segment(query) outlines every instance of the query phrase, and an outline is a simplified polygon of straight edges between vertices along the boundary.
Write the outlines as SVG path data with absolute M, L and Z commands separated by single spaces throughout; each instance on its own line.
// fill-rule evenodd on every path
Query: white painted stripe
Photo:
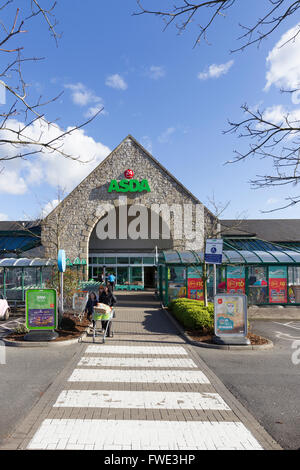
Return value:
M 116 370 L 106 369 L 75 369 L 70 377 L 67 381 L 74 382 L 108 382 L 153 383 L 209 383 L 208 379 L 201 371 L 197 370 L 137 370 L 115 369 Z
M 208 410 L 231 410 L 218 393 L 198 393 L 176 392 L 131 391 L 87 390 L 66 390 L 61 392 L 54 406 L 55 407 L 110 408 L 152 409 L 185 409 Z
M 87 347 L 85 353 L 90 354 L 117 354 L 146 355 L 188 355 L 187 351 L 181 346 L 177 347 L 162 347 L 140 346 L 113 346 L 105 344 L 101 345 L 91 345 Z
M 241 422 L 198 422 L 174 421 L 114 420 L 68 419 L 46 419 L 42 424 L 28 445 L 27 449 L 101 449 L 105 450 L 112 449 L 129 449 L 136 450 L 143 449 L 176 450 L 197 449 L 220 450 L 258 450 L 262 448 L 255 438 Z
M 82 366 L 95 367 L 99 366 L 106 367 L 139 367 L 143 368 L 147 367 L 160 368 L 197 368 L 197 366 L 192 359 L 170 358 L 147 358 L 135 357 L 131 358 L 125 357 L 82 357 L 77 365 Z

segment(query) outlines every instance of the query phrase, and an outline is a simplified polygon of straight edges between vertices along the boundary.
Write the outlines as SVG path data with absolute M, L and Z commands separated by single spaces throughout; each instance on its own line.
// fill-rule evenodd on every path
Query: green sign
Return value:
M 129 179 L 124 179 L 120 181 L 115 180 L 111 180 L 108 190 L 109 193 L 114 191 L 117 192 L 140 192 L 144 191 L 151 192 L 148 181 L 143 179 L 140 183 L 138 180 L 134 179 L 128 180 Z
M 27 289 L 25 296 L 26 305 L 25 307 L 26 327 L 30 330 L 54 330 L 57 326 L 57 294 L 55 289 Z

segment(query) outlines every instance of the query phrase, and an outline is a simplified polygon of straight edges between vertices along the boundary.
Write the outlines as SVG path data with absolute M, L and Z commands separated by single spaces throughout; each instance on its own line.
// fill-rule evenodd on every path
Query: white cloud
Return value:
M 0 213 L 0 221 L 5 221 L 9 220 L 8 215 L 4 213 Z
M 88 119 L 94 116 L 100 111 L 101 111 L 100 115 L 107 115 L 108 113 L 103 109 L 103 105 L 101 104 L 93 106 L 92 106 L 88 108 L 88 110 L 84 113 L 84 117 Z
M 271 86 L 274 85 L 279 88 L 288 89 L 288 90 L 298 88 L 300 87 L 300 34 L 297 35 L 293 41 L 286 42 L 299 31 L 300 23 L 299 24 L 285 32 L 274 47 L 269 53 L 266 60 L 268 69 L 266 75 L 266 84 L 264 89 L 268 91 Z M 294 104 L 300 104 L 300 92 L 292 94 L 292 100 Z
M 27 185 L 23 177 L 19 173 L 18 171 L 10 170 L 3 169 L 0 175 L 0 193 L 5 193 L 13 195 L 19 195 L 24 194 L 27 190 Z
M 170 138 L 174 133 L 176 129 L 173 127 L 169 127 L 158 137 L 158 141 L 161 143 L 168 143 L 170 140 Z
M 151 79 L 157 80 L 165 76 L 166 75 L 165 68 L 162 66 L 157 66 L 151 65 L 153 66 L 150 66 L 146 73 Z
M 45 217 L 58 205 L 59 201 L 58 199 L 54 199 L 46 204 L 45 205 L 42 209 L 42 211 L 41 215 L 43 218 Z
M 110 149 L 106 146 L 87 135 L 83 129 L 79 129 L 64 138 L 61 149 L 66 153 L 80 158 L 80 162 L 65 158 L 58 154 L 45 151 L 37 156 L 28 157 L 26 161 L 22 159 L 18 159 L 5 162 L 4 168 L 0 175 L 0 193 L 15 194 L 25 194 L 33 185 L 48 184 L 54 187 L 60 186 L 68 191 L 70 191 L 81 181 L 110 153 Z M 26 135 L 28 138 L 39 139 L 42 132 L 42 141 L 50 141 L 59 135 L 63 130 L 56 125 L 46 126 L 39 121 L 35 121 L 32 125 L 27 128 Z M 1 147 L 2 153 L 10 155 L 17 150 L 7 145 Z M 7 126 L 16 128 L 25 126 L 24 124 L 14 120 L 7 121 Z
M 282 105 L 276 105 L 266 108 L 266 109 L 263 114 L 264 120 L 271 122 L 275 124 L 279 124 L 284 123 L 287 117 L 289 124 L 294 126 L 295 122 L 300 122 L 300 109 L 297 109 L 290 111 Z
M 71 90 L 71 94 L 72 98 L 74 104 L 81 106 L 85 106 L 92 103 L 97 103 L 102 102 L 102 98 L 98 96 L 95 95 L 93 91 L 89 89 L 83 84 L 79 82 L 75 84 L 66 84 L 65 87 L 66 88 Z
M 218 78 L 222 75 L 226 74 L 232 66 L 234 62 L 235 61 L 231 60 L 226 63 L 217 65 L 218 64 L 213 64 L 209 66 L 208 70 L 204 72 L 200 72 L 197 77 L 202 80 L 205 80 L 209 78 Z
M 128 86 L 124 79 L 118 74 L 114 74 L 107 77 L 105 84 L 110 87 L 115 88 L 113 89 L 125 90 L 129 87 Z

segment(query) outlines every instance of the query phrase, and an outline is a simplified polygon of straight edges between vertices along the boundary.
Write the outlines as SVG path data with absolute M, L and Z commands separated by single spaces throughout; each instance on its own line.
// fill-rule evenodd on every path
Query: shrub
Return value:
M 209 303 L 207 307 L 204 306 L 204 302 L 191 299 L 182 298 L 171 301 L 169 308 L 174 315 L 177 319 L 186 329 L 195 330 L 199 330 L 205 332 L 213 333 L 214 325 L 214 308 L 213 303 Z
M 25 324 L 20 324 L 15 328 L 13 329 L 13 333 L 18 334 L 25 334 L 29 332 L 29 328 L 28 330 Z

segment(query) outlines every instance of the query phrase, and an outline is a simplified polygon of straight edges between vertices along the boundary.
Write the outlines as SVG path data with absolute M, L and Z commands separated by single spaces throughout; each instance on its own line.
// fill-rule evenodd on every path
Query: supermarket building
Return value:
M 202 300 L 201 268 L 205 239 L 221 231 L 224 242 L 223 263 L 217 270 L 217 291 L 246 292 L 250 304 L 278 304 L 283 305 L 300 304 L 300 220 L 219 220 L 165 168 L 131 136 L 129 135 L 41 222 L 0 222 L 0 294 L 16 299 L 23 300 L 25 288 L 43 285 L 57 257 L 58 247 L 66 250 L 68 265 L 84 271 L 85 279 L 101 280 L 103 274 L 115 273 L 117 287 L 134 289 L 159 288 L 164 304 L 181 295 Z M 212 292 L 212 279 L 210 276 L 208 285 L 210 296 Z

